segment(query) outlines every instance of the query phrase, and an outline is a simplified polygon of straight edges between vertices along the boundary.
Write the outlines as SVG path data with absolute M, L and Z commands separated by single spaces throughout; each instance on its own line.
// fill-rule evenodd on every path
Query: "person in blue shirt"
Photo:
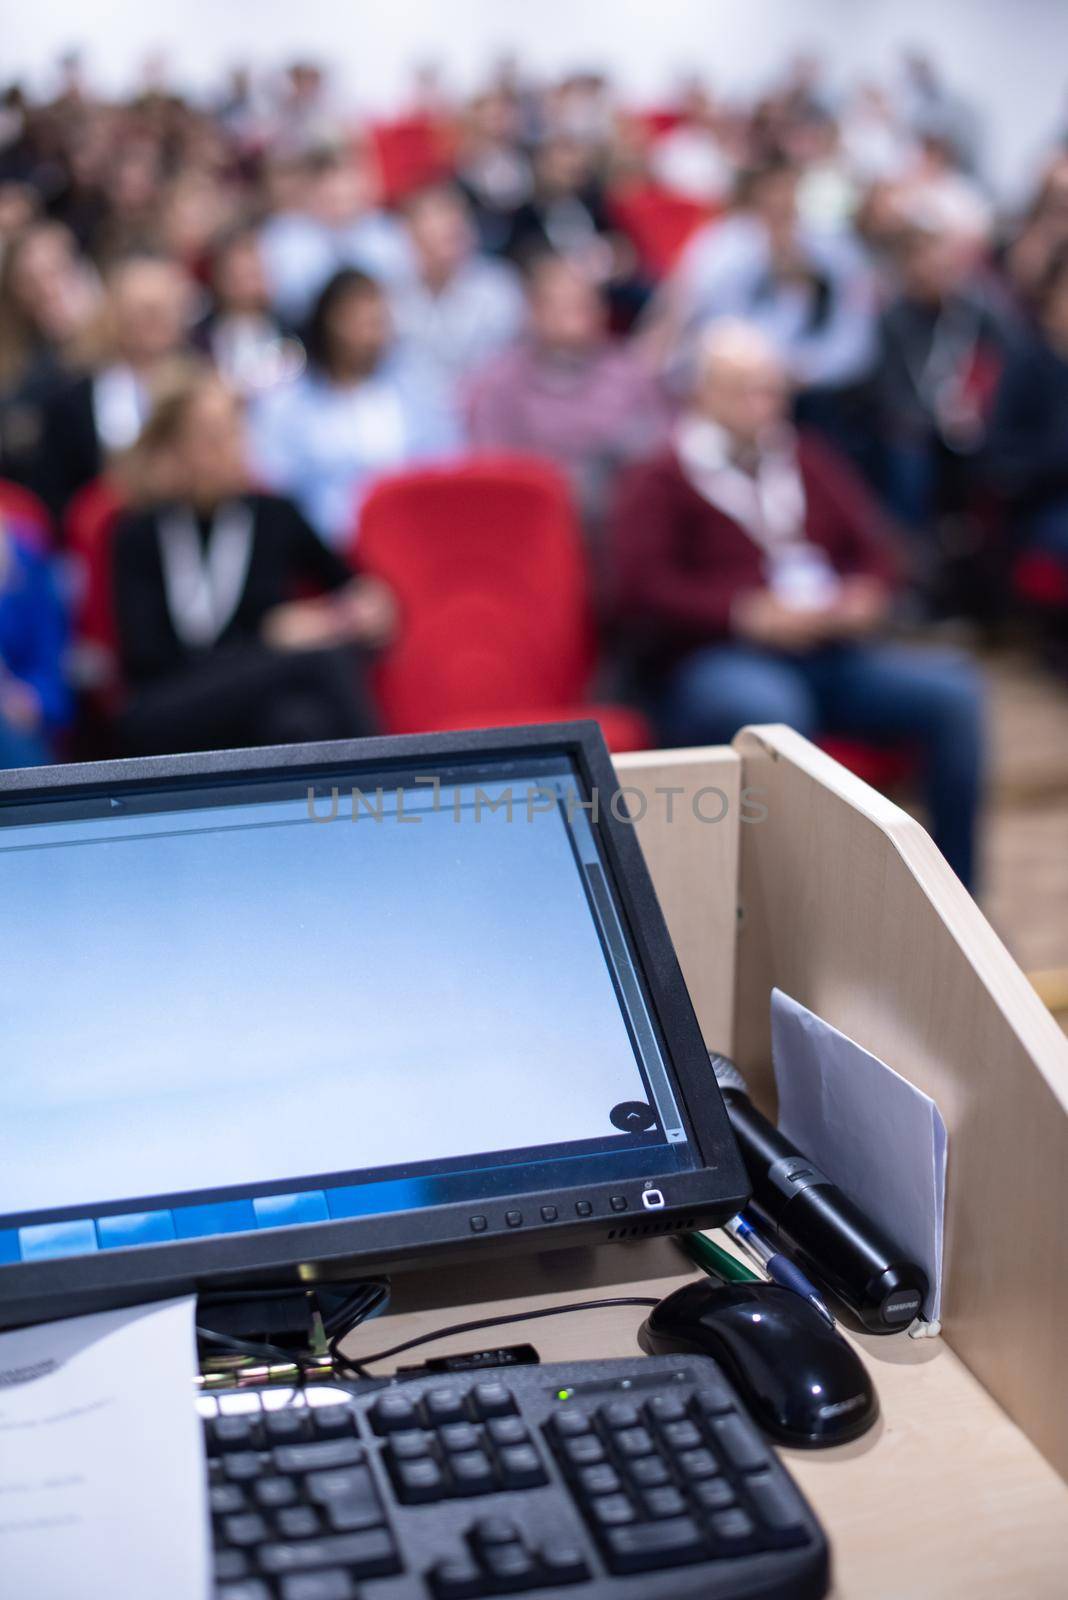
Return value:
M 16 524 L 0 516 L 0 768 L 40 765 L 52 760 L 51 740 L 70 718 L 70 697 L 63 673 L 63 657 L 67 641 L 66 617 L 54 583 L 49 562 L 20 533 Z
M 450 455 L 461 443 L 455 415 L 432 369 L 395 345 L 387 297 L 375 279 L 350 267 L 335 273 L 320 295 L 305 333 L 308 370 L 292 383 L 267 393 L 253 408 L 249 419 L 255 472 L 267 486 L 294 499 L 322 539 L 335 548 L 351 544 L 360 503 L 378 476 L 411 464 Z

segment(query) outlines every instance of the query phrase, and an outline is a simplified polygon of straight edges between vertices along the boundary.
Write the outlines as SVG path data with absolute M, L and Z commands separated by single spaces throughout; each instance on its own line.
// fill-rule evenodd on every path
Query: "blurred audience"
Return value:
M 266 73 L 240 66 L 203 102 L 177 89 L 157 61 L 131 94 L 101 97 L 76 56 L 60 65 L 51 97 L 0 87 L 0 476 L 37 490 L 62 525 L 71 497 L 117 462 L 137 499 L 118 542 L 121 635 L 130 692 L 120 731 L 128 749 L 294 735 L 370 725 L 359 663 L 341 657 L 388 632 L 388 597 L 348 587 L 339 552 L 352 552 L 364 497 L 382 474 L 470 450 L 537 453 L 563 468 L 587 525 L 601 597 L 617 589 L 623 606 L 611 645 L 644 666 L 666 738 L 719 737 L 762 715 L 921 749 L 937 832 L 962 876 L 969 876 L 981 747 L 974 684 L 959 662 L 882 641 L 895 574 L 942 598 L 952 618 L 985 615 L 938 573 L 993 538 L 1002 572 L 1018 548 L 1065 549 L 1068 157 L 1058 129 L 1029 204 L 993 206 L 976 114 L 931 62 L 913 55 L 895 78 L 832 86 L 823 62 L 803 54 L 751 99 L 690 77 L 661 107 L 628 105 L 596 70 L 539 83 L 515 60 L 500 62 L 464 104 L 426 63 L 393 120 L 362 119 L 311 60 Z M 46 752 L 67 708 L 37 677 L 28 640 L 51 641 L 51 689 L 63 690 L 62 620 L 49 561 L 6 524 L 0 628 L 0 761 Z M 309 584 L 342 597 L 293 611 L 289 602 Z M 909 530 L 892 558 L 879 504 Z M 899 632 L 925 613 L 912 596 L 893 613 Z M 713 342 L 692 401 L 695 358 L 710 328 Z M 216 375 L 189 377 L 191 349 Z M 842 451 L 867 475 L 867 493 L 840 459 Z M 248 404 L 247 440 L 234 394 Z
M 359 503 L 377 475 L 421 461 L 446 456 L 458 447 L 459 432 L 450 405 L 426 363 L 397 346 L 386 293 L 376 281 L 354 268 L 344 268 L 332 277 L 319 295 L 306 330 L 307 370 L 299 379 L 264 396 L 253 411 L 254 458 L 263 481 L 294 498 L 322 539 L 338 548 L 353 540 Z
M 551 459 L 568 474 L 582 512 L 595 529 L 601 522 L 610 485 L 620 465 L 650 451 L 666 434 L 669 411 L 656 379 L 641 356 L 608 335 L 607 313 L 602 293 L 576 261 L 546 255 L 530 269 L 528 329 L 522 338 L 471 380 L 468 401 L 469 438 L 475 449 L 527 452 Z
M 0 512 L 0 768 L 39 765 L 55 758 L 55 736 L 68 724 L 72 709 L 72 699 L 64 679 L 64 654 L 67 642 L 67 622 L 47 559 L 40 551 L 35 540 L 12 519 Z
M 696 388 L 666 453 L 633 471 L 621 486 L 615 529 L 620 616 L 644 654 L 663 733 L 669 744 L 725 743 L 746 723 L 783 722 L 810 737 L 826 731 L 881 742 L 914 743 L 921 752 L 935 839 L 964 882 L 973 883 L 982 761 L 981 700 L 974 672 L 956 656 L 882 643 L 896 576 L 892 533 L 866 488 L 826 445 L 794 433 L 788 422 L 787 370 L 766 335 L 754 325 L 727 321 L 710 329 L 701 343 Z
M 214 373 L 193 368 L 182 374 L 158 398 L 124 471 L 142 506 L 122 519 L 114 545 L 114 587 L 121 667 L 129 697 L 119 723 L 123 746 L 136 754 L 362 736 L 374 726 L 355 647 L 370 648 L 386 641 L 393 623 L 393 601 L 377 580 L 354 578 L 348 565 L 319 539 L 290 500 L 257 492 L 250 481 L 240 402 Z M 301 595 L 310 588 L 320 592 L 316 599 Z

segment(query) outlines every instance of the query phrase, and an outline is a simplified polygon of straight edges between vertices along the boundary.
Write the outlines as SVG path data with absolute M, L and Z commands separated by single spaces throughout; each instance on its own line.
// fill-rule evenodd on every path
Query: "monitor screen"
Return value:
M 0 1266 L 466 1203 L 475 1228 L 483 1199 L 692 1170 L 701 1164 L 674 1085 L 664 1041 L 606 861 L 588 787 L 564 751 L 315 777 L 277 772 L 19 799 L 0 806 Z

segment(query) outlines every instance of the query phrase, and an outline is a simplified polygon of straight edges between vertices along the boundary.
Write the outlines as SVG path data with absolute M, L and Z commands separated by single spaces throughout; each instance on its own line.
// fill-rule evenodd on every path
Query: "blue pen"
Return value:
M 808 1301 L 833 1329 L 835 1320 L 816 1288 L 796 1264 L 773 1247 L 752 1225 L 744 1216 L 739 1215 L 726 1224 L 726 1231 L 761 1264 L 772 1281 L 792 1291 Z

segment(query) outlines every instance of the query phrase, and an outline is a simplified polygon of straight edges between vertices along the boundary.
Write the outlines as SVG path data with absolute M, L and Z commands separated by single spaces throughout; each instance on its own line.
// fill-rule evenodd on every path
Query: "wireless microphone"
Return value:
M 793 1255 L 806 1272 L 824 1284 L 872 1333 L 892 1333 L 906 1328 L 920 1312 L 930 1287 L 925 1271 L 913 1262 L 823 1173 L 753 1106 L 741 1073 L 728 1058 L 710 1052 L 710 1060 L 753 1187 L 752 1210 L 767 1231 Z

